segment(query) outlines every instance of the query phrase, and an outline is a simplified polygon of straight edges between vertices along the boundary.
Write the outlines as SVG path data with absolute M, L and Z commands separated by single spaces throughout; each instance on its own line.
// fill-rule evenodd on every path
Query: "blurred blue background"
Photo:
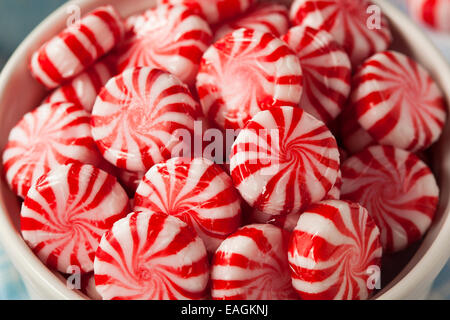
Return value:
M 33 28 L 37 25 L 54 10 L 66 1 L 64 0 L 0 0 L 0 70 L 14 50 Z M 0 300 L 9 299 L 27 299 L 28 297 L 23 284 L 19 277 L 0 246 Z M 450 263 L 444 269 L 436 281 L 433 291 L 430 297 L 432 299 L 450 299 Z M 450 36 L 445 36 L 434 33 L 429 33 L 432 39 L 450 61 Z M 404 9 L 404 0 L 390 0 L 400 7 Z

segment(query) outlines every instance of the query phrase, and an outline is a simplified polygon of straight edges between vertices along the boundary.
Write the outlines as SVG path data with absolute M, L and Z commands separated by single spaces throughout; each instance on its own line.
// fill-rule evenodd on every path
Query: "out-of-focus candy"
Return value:
M 142 212 L 130 214 L 125 218 L 115 223 L 111 230 L 103 236 L 96 254 L 94 266 L 96 289 L 105 300 L 186 300 L 202 299 L 206 297 L 209 278 L 209 268 L 207 254 L 204 244 L 191 228 L 179 219 L 162 213 Z
M 105 158 L 117 167 L 131 171 L 142 172 L 147 170 L 155 164 L 163 161 L 172 157 L 172 151 L 179 148 L 183 149 L 181 145 L 189 142 L 180 140 L 180 136 L 187 133 L 193 136 L 194 122 L 197 118 L 199 111 L 199 106 L 191 95 L 187 86 L 174 76 L 161 70 L 144 67 L 128 69 L 107 83 L 97 99 L 92 112 L 92 134 Z
M 86 111 L 91 112 L 97 96 L 107 81 L 115 75 L 115 68 L 110 60 L 103 60 L 90 67 L 84 72 L 83 72 L 62 86 L 55 90 L 45 99 L 44 103 L 65 102 L 70 102 L 83 107 Z
M 207 50 L 202 60 L 200 69 L 197 79 L 197 87 L 204 114 L 212 124 L 219 128 L 234 129 L 243 128 L 247 122 L 259 111 L 269 109 L 276 106 L 298 106 L 302 92 L 302 74 L 300 62 L 294 51 L 281 40 L 269 33 L 247 29 L 239 29 L 217 42 Z
M 231 173 L 234 183 L 244 199 L 255 209 L 274 215 L 282 215 L 300 211 L 310 204 L 322 200 L 334 185 L 338 176 L 339 166 L 339 153 L 335 139 L 324 124 L 307 113 L 300 108 L 282 107 L 259 112 L 239 134 L 232 148 L 230 165 Z
M 149 209 L 156 212 L 161 212 L 175 216 L 194 228 L 199 236 L 203 240 L 208 251 L 214 253 L 222 241 L 241 226 L 241 207 L 240 197 L 229 175 L 224 172 L 221 167 L 206 159 L 200 158 L 191 159 L 183 158 L 173 158 L 163 163 L 155 165 L 147 172 L 136 193 L 134 211 L 145 211 Z
M 49 88 L 55 88 L 63 83 L 67 80 L 79 74 L 122 41 L 125 32 L 123 23 L 120 16 L 112 6 L 105 6 L 96 9 L 85 16 L 78 23 L 76 22 L 46 43 L 32 56 L 30 67 L 32 73 L 37 80 Z
M 336 200 L 328 200 L 313 205 L 301 215 L 291 238 L 288 257 L 292 273 L 292 283 L 301 299 L 308 300 L 334 299 L 339 300 L 361 300 L 369 298 L 375 286 L 381 278 L 380 269 L 382 250 L 379 230 L 365 208 L 357 204 Z
M 407 2 L 409 10 L 416 19 L 430 27 L 431 27 L 439 31 L 450 32 L 450 1 L 446 0 L 408 0 Z
M 11 130 L 3 155 L 4 174 L 11 189 L 19 196 L 24 198 L 30 188 L 40 176 L 57 166 L 71 162 L 79 162 L 97 165 L 101 158 L 91 134 L 90 115 L 80 107 L 70 103 L 54 103 L 52 104 L 43 104 L 33 111 L 24 115 L 21 121 Z
M 357 202 L 364 206 L 376 222 L 381 231 L 381 240 L 385 249 L 390 253 L 404 249 L 421 238 L 428 229 L 434 216 L 439 200 L 439 189 L 432 173 L 428 167 L 413 153 L 388 146 L 373 146 L 348 159 L 343 163 L 342 170 L 343 177 L 342 198 Z
M 267 3 L 265 4 L 261 4 L 242 16 L 240 16 L 224 23 L 217 28 L 214 33 L 214 37 L 215 41 L 219 40 L 232 31 L 243 28 L 258 30 L 265 32 L 269 32 L 278 37 L 280 37 L 288 32 L 289 24 L 289 13 L 287 7 L 281 4 L 273 3 Z
M 243 13 L 251 7 L 258 0 L 158 0 L 158 4 L 185 5 L 198 14 L 202 15 L 210 24 L 215 24 L 237 16 L 238 15 Z
M 129 210 L 129 200 L 126 193 L 114 177 L 90 165 L 76 164 L 72 164 L 59 167 L 42 176 L 30 189 L 24 201 L 21 211 L 21 231 L 25 240 L 39 258 L 50 268 L 66 273 L 69 267 L 78 266 L 81 272 L 86 273 L 93 270 L 94 256 L 103 233 L 110 229 L 114 222 L 124 217 Z
M 290 14 L 292 22 L 296 25 L 309 26 L 318 29 L 328 31 L 340 45 L 342 45 L 349 55 L 353 65 L 355 67 L 362 63 L 365 59 L 377 52 L 386 50 L 390 45 L 392 38 L 387 19 L 380 11 L 381 9 L 370 2 L 366 0 L 329 0 L 325 1 L 311 0 L 296 0 L 292 5 Z
M 214 256 L 211 274 L 212 292 L 213 299 L 220 300 L 296 300 L 297 296 L 292 286 L 287 256 L 289 233 L 283 229 L 270 225 L 255 224 L 241 228 L 225 240 L 220 246 Z
M 282 38 L 297 54 L 300 59 L 303 73 L 303 95 L 299 106 L 318 119 L 328 124 L 339 115 L 344 106 L 350 93 L 351 71 L 351 63 L 346 52 L 338 45 L 330 34 L 323 30 L 318 30 L 308 27 L 298 26 L 290 29 L 288 33 Z
M 133 27 L 131 33 L 119 50 L 119 71 L 121 72 L 128 68 L 139 67 L 151 67 L 163 69 L 173 74 L 189 85 L 194 85 L 201 58 L 204 52 L 208 47 L 212 39 L 212 33 L 209 26 L 205 20 L 185 7 L 181 6 L 167 6 L 163 5 L 148 11 L 132 20 Z
M 401 53 L 390 51 L 385 51 L 377 54 L 366 60 L 354 77 L 351 101 L 359 124 L 380 144 L 393 146 L 410 151 L 419 151 L 427 148 L 438 139 L 442 132 L 446 119 L 447 113 L 442 92 L 426 70 L 412 59 Z

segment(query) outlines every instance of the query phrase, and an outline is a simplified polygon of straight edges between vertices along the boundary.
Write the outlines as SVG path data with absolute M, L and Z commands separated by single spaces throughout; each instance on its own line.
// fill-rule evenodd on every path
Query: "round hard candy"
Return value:
M 241 203 L 239 194 L 233 185 L 231 178 L 221 167 L 206 159 L 202 158 L 189 159 L 185 158 L 173 158 L 165 162 L 153 166 L 145 175 L 137 190 L 135 197 L 135 211 L 143 211 L 150 210 L 175 216 L 194 228 L 204 242 L 208 252 L 214 253 L 222 241 L 241 226 Z
M 380 144 L 393 146 L 410 151 L 419 151 L 427 148 L 437 140 L 441 134 L 447 117 L 447 113 L 442 92 L 426 70 L 416 62 L 402 53 L 391 51 L 386 51 L 374 55 L 363 64 L 354 77 L 351 101 L 351 106 L 355 111 L 357 120 L 361 127 L 365 130 Z
M 288 32 L 289 24 L 289 13 L 287 8 L 285 5 L 274 3 L 265 3 L 258 6 L 241 16 L 239 16 L 218 26 L 214 32 L 214 36 L 215 42 L 222 38 L 232 31 L 243 28 L 258 30 L 265 32 L 269 32 L 278 37 L 280 37 Z
M 292 286 L 287 256 L 289 233 L 282 229 L 272 225 L 255 224 L 243 227 L 227 238 L 220 246 L 214 256 L 211 274 L 211 291 L 213 299 L 220 300 L 296 300 L 297 296 Z
M 450 32 L 450 2 L 447 0 L 408 0 L 407 3 L 410 11 L 415 18 L 419 21 L 436 30 L 446 32 Z
M 96 9 L 88 14 L 79 21 L 76 21 L 58 35 L 47 42 L 32 56 L 30 66 L 31 71 L 34 77 L 40 82 L 49 88 L 55 88 L 62 84 L 69 79 L 79 74 L 122 41 L 125 31 L 124 25 L 120 16 L 112 6 L 104 6 Z
M 353 66 L 355 67 L 362 63 L 365 59 L 377 52 L 386 50 L 390 45 L 392 38 L 387 19 L 382 13 L 380 8 L 367 0 L 328 0 L 324 1 L 310 0 L 295 0 L 292 5 L 290 14 L 292 22 L 296 25 L 309 26 L 318 29 L 328 31 L 340 45 L 342 45 L 350 57 Z
M 387 252 L 396 252 L 404 249 L 421 238 L 430 226 L 439 202 L 439 189 L 432 173 L 425 163 L 412 153 L 389 146 L 373 146 L 355 155 L 346 160 L 342 166 L 343 181 L 342 192 L 342 198 L 357 202 L 365 206 L 381 230 L 381 238 L 383 246 Z
M 290 240 L 288 258 L 292 273 L 292 283 L 301 299 L 306 300 L 361 300 L 369 298 L 371 294 L 381 279 L 380 268 L 382 252 L 379 230 L 365 208 L 358 204 L 337 200 L 326 200 L 310 206 L 300 217 Z
M 303 75 L 303 93 L 300 104 L 300 107 L 318 119 L 328 124 L 337 117 L 341 112 L 349 96 L 351 87 L 351 63 L 347 54 L 342 48 L 327 31 L 314 29 L 309 27 L 297 26 L 289 30 L 282 39 L 297 53 L 302 67 Z
M 247 11 L 252 5 L 259 0 L 158 0 L 158 5 L 165 4 L 169 4 L 177 6 L 182 5 L 186 6 L 206 19 L 210 24 L 214 24 L 219 23 L 226 20 L 234 17 Z
M 161 5 L 138 16 L 129 22 L 133 26 L 124 43 L 119 49 L 120 54 L 118 59 L 119 71 L 136 67 L 152 67 L 165 70 L 173 74 L 189 85 L 194 85 L 201 58 L 204 52 L 208 47 L 212 39 L 212 33 L 207 22 L 184 6 L 171 6 Z
M 244 199 L 255 209 L 273 215 L 282 215 L 300 211 L 310 204 L 322 200 L 331 189 L 337 180 L 340 162 L 339 153 L 335 139 L 324 124 L 307 113 L 300 108 L 285 107 L 258 112 L 239 134 L 231 150 L 230 167 L 232 177 L 235 184 Z
M 177 218 L 161 213 L 155 213 L 147 212 L 131 213 L 125 218 L 115 223 L 111 230 L 103 236 L 96 254 L 94 266 L 95 280 L 97 290 L 104 300 L 194 300 L 206 298 L 209 276 L 209 267 L 207 254 L 204 244 L 191 228 Z
M 279 106 L 298 106 L 302 94 L 303 80 L 300 62 L 294 51 L 287 46 L 283 41 L 270 33 L 248 29 L 240 29 L 229 34 L 209 48 L 203 56 L 197 80 L 197 89 L 204 114 L 213 126 L 223 129 L 241 129 L 257 112 Z
M 186 135 L 193 136 L 194 124 L 199 112 L 199 106 L 190 93 L 186 85 L 174 76 L 161 70 L 147 67 L 128 69 L 107 83 L 97 99 L 92 112 L 92 134 L 99 148 L 106 160 L 118 167 L 129 171 L 144 172 L 154 165 L 172 157 L 174 152 L 184 149 L 184 145 L 189 148 L 192 142 L 180 138 Z
M 96 99 L 101 90 L 108 80 L 116 74 L 113 64 L 108 60 L 103 60 L 98 62 L 62 86 L 55 90 L 45 99 L 44 103 L 65 102 L 70 102 L 83 107 L 86 111 L 91 112 Z
M 64 164 L 72 162 L 79 162 L 97 165 L 100 161 L 101 156 L 98 151 L 91 135 L 90 114 L 80 107 L 70 103 L 53 103 L 41 105 L 33 111 L 25 114 L 21 121 L 11 130 L 3 155 L 3 162 L 5 177 L 11 189 L 19 196 L 24 198 L 30 188 L 40 176 L 52 169 Z
M 44 175 L 31 187 L 22 205 L 20 225 L 23 238 L 39 258 L 50 268 L 67 274 L 73 266 L 79 267 L 82 273 L 87 273 L 93 270 L 94 256 L 103 233 L 110 229 L 114 222 L 124 217 L 129 211 L 129 200 L 126 193 L 114 177 L 90 165 L 78 164 L 71 164 L 60 166 Z

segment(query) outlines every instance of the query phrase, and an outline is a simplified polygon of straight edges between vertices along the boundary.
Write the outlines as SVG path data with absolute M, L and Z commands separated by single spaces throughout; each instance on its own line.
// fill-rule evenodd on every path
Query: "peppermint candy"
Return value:
M 204 114 L 214 126 L 224 129 L 237 129 L 242 128 L 257 112 L 279 106 L 298 106 L 302 92 L 302 73 L 299 59 L 294 52 L 281 40 L 269 33 L 247 29 L 239 29 L 217 42 L 207 50 L 202 60 L 197 80 L 197 89 Z
M 94 270 L 97 290 L 104 300 L 192 300 L 205 298 L 209 279 L 209 267 L 206 249 L 201 239 L 182 221 L 174 217 L 161 213 L 142 212 L 130 214 L 125 218 L 115 223 L 111 230 L 103 236 L 95 257 Z
M 196 13 L 201 15 L 207 20 L 209 24 L 215 24 L 226 20 L 234 17 L 247 11 L 258 0 L 158 0 L 158 5 L 165 4 L 169 4 L 177 6 L 182 5 L 186 6 Z
M 308 300 L 363 300 L 369 298 L 375 286 L 380 279 L 380 268 L 382 252 L 379 230 L 365 208 L 358 204 L 337 200 L 328 200 L 313 205 L 301 215 L 290 241 L 288 258 L 292 273 L 292 283 L 301 299 Z
M 353 79 L 354 85 L 352 93 L 352 107 L 355 111 L 358 122 L 379 144 L 390 145 L 413 152 L 422 150 L 427 148 L 437 140 L 442 132 L 447 117 L 447 113 L 442 92 L 426 70 L 412 59 L 401 53 L 389 51 L 376 54 L 364 63 Z
M 65 273 L 70 273 L 70 268 L 78 266 L 83 274 L 93 271 L 94 256 L 103 233 L 110 229 L 114 222 L 124 217 L 129 210 L 128 196 L 114 177 L 90 165 L 78 164 L 60 166 L 44 175 L 31 187 L 24 201 L 21 211 L 20 225 L 23 238 L 39 258 L 50 268 Z
M 299 108 L 287 107 L 281 107 L 259 112 L 239 134 L 232 148 L 230 165 L 231 175 L 236 186 L 245 200 L 255 209 L 273 215 L 283 215 L 300 211 L 310 204 L 322 200 L 334 185 L 338 176 L 339 166 L 339 153 L 335 139 L 324 124 Z
M 377 52 L 386 50 L 390 45 L 392 38 L 387 19 L 384 15 L 378 16 L 379 8 L 374 6 L 370 1 L 364 0 L 355 1 L 353 0 L 295 0 L 292 5 L 290 15 L 292 22 L 296 25 L 308 26 L 316 29 L 328 31 L 340 45 L 342 45 L 350 57 L 353 66 L 355 67 L 362 63 L 365 59 Z
M 142 68 L 128 69 L 107 83 L 97 99 L 92 112 L 92 134 L 100 150 L 105 158 L 117 167 L 131 171 L 142 172 L 147 170 L 155 164 L 163 161 L 172 157 L 172 151 L 182 149 L 187 142 L 180 140 L 180 136 L 187 133 L 192 135 L 194 124 L 199 112 L 199 106 L 190 93 L 188 88 L 178 78 L 161 70 L 144 67 Z
M 383 248 L 388 252 L 396 252 L 404 249 L 420 239 L 431 225 L 439 200 L 439 189 L 432 173 L 425 163 L 412 153 L 389 146 L 373 146 L 343 162 L 342 171 L 343 177 L 342 198 L 357 202 L 366 207 L 380 229 Z
M 217 28 L 214 33 L 214 42 L 222 38 L 232 31 L 242 28 L 246 28 L 250 29 L 259 30 L 263 32 L 269 32 L 278 37 L 280 37 L 288 32 L 289 24 L 289 13 L 287 7 L 283 5 L 275 3 L 265 3 L 267 4 L 262 4 L 256 7 L 249 12 L 242 16 L 240 16 L 224 23 Z
M 255 224 L 241 228 L 225 240 L 220 246 L 214 256 L 211 274 L 212 298 L 218 300 L 296 300 L 297 296 L 292 286 L 287 256 L 289 233 L 283 229 L 270 225 L 261 225 Z
M 136 67 L 152 67 L 162 69 L 173 74 L 189 85 L 194 85 L 195 79 L 203 53 L 208 47 L 212 39 L 212 33 L 207 22 L 184 6 L 170 6 L 162 5 L 149 10 L 140 16 L 135 17 L 128 22 L 133 26 L 131 34 L 119 50 L 119 71 Z
M 18 196 L 25 198 L 28 191 L 38 178 L 52 169 L 66 163 L 77 162 L 98 164 L 101 158 L 91 134 L 90 115 L 80 107 L 70 103 L 53 103 L 51 104 L 43 104 L 30 113 L 25 114 L 21 121 L 14 127 L 10 133 L 7 144 L 3 153 L 3 162 L 5 177 L 10 187 Z
M 351 69 L 351 63 L 345 51 L 338 45 L 330 34 L 323 30 L 318 30 L 308 27 L 298 26 L 290 29 L 288 33 L 282 38 L 297 54 L 301 63 L 304 78 L 303 82 L 304 88 L 300 106 L 306 111 L 318 119 L 328 124 L 339 115 L 343 108 L 350 93 Z
M 32 73 L 35 78 L 50 89 L 55 88 L 62 84 L 67 80 L 79 74 L 122 41 L 125 31 L 124 25 L 120 16 L 112 6 L 104 6 L 96 9 L 88 14 L 78 22 L 76 22 L 46 43 L 32 56 L 30 67 Z
M 86 111 L 91 112 L 96 99 L 101 90 L 108 80 L 113 77 L 116 73 L 110 60 L 103 60 L 90 67 L 67 83 L 55 90 L 45 99 L 44 103 L 65 102 L 70 102 L 83 107 Z
M 225 173 L 221 167 L 206 159 L 200 158 L 191 159 L 183 158 L 174 158 L 163 163 L 153 166 L 146 174 L 138 188 L 135 197 L 135 211 L 143 211 L 150 210 L 175 216 L 194 228 L 204 242 L 208 252 L 214 253 L 222 241 L 241 226 L 241 205 L 240 196 L 234 187 L 231 178 Z
M 428 26 L 433 28 L 439 31 L 450 32 L 450 22 L 449 18 L 450 14 L 450 2 L 447 0 L 410 0 L 406 2 L 408 3 L 409 10 L 416 19 L 422 22 Z

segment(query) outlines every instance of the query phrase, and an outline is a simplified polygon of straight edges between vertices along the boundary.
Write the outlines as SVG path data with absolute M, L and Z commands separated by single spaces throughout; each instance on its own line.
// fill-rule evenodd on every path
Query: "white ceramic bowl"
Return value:
M 19 47 L 8 62 L 0 76 L 0 147 L 3 151 L 10 130 L 26 112 L 37 106 L 45 94 L 43 87 L 33 80 L 27 68 L 31 54 L 45 41 L 57 33 L 64 27 L 69 16 L 68 11 L 69 5 L 78 5 L 84 14 L 100 5 L 113 4 L 124 17 L 156 4 L 156 0 L 79 0 L 69 2 L 51 15 L 34 30 Z M 436 219 L 419 248 L 405 268 L 376 296 L 380 299 L 420 299 L 426 296 L 434 280 L 450 256 L 450 145 L 446 143 L 450 136 L 450 126 L 447 126 L 441 140 L 434 149 L 434 166 L 441 189 L 441 200 Z M 19 203 L 2 178 L 0 184 L 0 241 L 23 278 L 32 298 L 51 299 L 82 299 L 87 297 L 67 288 L 61 278 L 47 269 L 22 240 L 18 227 L 19 223 Z M 405 52 L 420 62 L 429 70 L 446 94 L 447 102 L 450 106 L 450 69 L 444 58 L 415 24 L 385 0 L 377 1 L 390 20 L 396 40 L 395 49 Z

